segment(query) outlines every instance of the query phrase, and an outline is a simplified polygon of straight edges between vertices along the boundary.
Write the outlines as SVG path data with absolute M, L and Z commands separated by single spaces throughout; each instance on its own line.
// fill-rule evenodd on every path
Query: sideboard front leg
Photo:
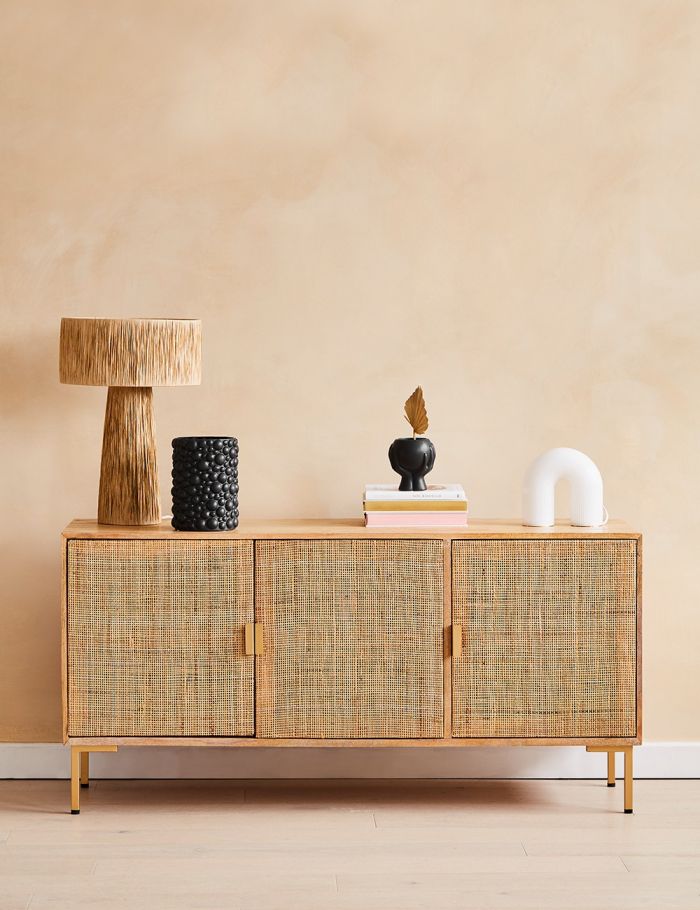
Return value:
M 80 787 L 89 787 L 89 752 L 117 752 L 118 748 L 116 745 L 107 745 L 98 744 L 94 745 L 71 745 L 71 814 L 80 814 Z
M 633 746 L 621 745 L 612 749 L 608 746 L 600 745 L 586 745 L 586 752 L 607 752 L 607 764 L 608 786 L 615 786 L 615 756 L 616 752 L 622 752 L 624 756 L 624 812 L 630 815 L 633 811 Z
M 627 814 L 633 814 L 633 747 L 629 746 L 624 749 L 624 812 Z
M 80 810 L 80 782 L 81 760 L 81 752 L 79 747 L 72 746 L 71 749 L 71 814 L 79 814 Z

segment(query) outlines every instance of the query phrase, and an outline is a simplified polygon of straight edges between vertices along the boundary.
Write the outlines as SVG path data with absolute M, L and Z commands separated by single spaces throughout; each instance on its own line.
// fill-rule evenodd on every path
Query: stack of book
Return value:
M 463 488 L 460 484 L 430 485 L 423 491 L 405 492 L 399 491 L 397 485 L 387 484 L 367 484 L 364 493 L 364 513 L 366 526 L 379 528 L 402 527 L 417 527 L 421 528 L 436 527 L 466 527 L 468 502 Z

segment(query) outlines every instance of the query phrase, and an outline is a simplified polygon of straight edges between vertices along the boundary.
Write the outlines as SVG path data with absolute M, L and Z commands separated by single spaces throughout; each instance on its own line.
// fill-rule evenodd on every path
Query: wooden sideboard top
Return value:
M 551 528 L 526 527 L 516 519 L 470 519 L 468 529 L 444 528 L 366 528 L 362 518 L 340 519 L 250 519 L 242 522 L 235 531 L 189 532 L 174 531 L 168 518 L 153 526 L 122 526 L 98 524 L 95 519 L 75 519 L 63 531 L 64 538 L 126 539 L 227 538 L 250 539 L 281 538 L 402 538 L 425 539 L 514 538 L 529 539 L 566 538 L 614 538 L 639 539 L 642 534 L 620 520 L 612 519 L 603 528 L 580 528 L 560 520 Z

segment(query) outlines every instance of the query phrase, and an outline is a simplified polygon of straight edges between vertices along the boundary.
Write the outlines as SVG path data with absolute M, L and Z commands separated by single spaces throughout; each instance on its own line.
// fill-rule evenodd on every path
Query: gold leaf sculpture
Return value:
M 405 418 L 412 427 L 414 438 L 418 435 L 424 434 L 428 428 L 428 417 L 425 405 L 422 388 L 419 385 L 405 403 Z

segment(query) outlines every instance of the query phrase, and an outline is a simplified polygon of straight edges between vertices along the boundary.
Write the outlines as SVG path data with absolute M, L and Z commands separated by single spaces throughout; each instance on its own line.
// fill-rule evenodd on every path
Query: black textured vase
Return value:
M 425 475 L 431 471 L 434 465 L 436 454 L 432 441 L 425 437 L 411 438 L 411 437 L 395 439 L 389 449 L 389 458 L 392 469 L 401 475 L 399 490 L 404 491 L 421 491 L 426 489 Z
M 172 526 L 180 531 L 233 530 L 238 526 L 238 440 L 228 437 L 179 437 L 172 440 L 173 454 L 172 485 Z

